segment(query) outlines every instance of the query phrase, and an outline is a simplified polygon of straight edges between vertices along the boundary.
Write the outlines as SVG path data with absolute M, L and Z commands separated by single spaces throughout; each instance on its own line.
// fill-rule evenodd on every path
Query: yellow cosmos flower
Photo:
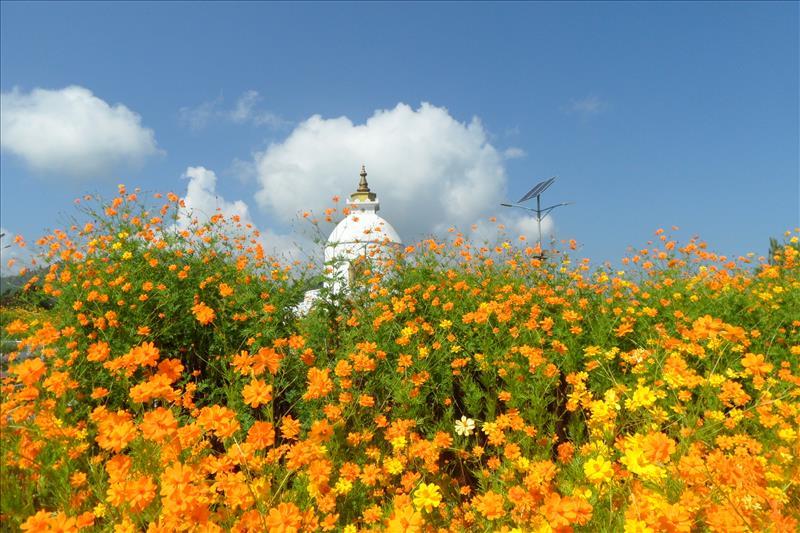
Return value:
M 655 533 L 653 529 L 647 526 L 645 522 L 641 520 L 631 519 L 627 519 L 624 526 L 624 533 Z
M 353 483 L 345 479 L 339 479 L 335 486 L 335 491 L 339 494 L 343 495 L 349 493 L 353 487 Z
M 797 435 L 796 431 L 792 428 L 783 428 L 778 433 L 779 438 L 783 440 L 791 443 L 797 440 Z
M 638 386 L 631 399 L 626 400 L 625 405 L 629 410 L 635 410 L 639 408 L 646 408 L 652 405 L 656 402 L 657 398 L 653 390 L 646 386 Z
M 401 330 L 401 335 L 405 337 L 409 337 L 413 335 L 415 333 L 415 329 L 411 327 L 406 327 Z
M 403 465 L 397 458 L 391 458 L 385 461 L 384 465 L 387 471 L 391 474 L 395 475 L 401 473 L 403 470 Z
M 611 462 L 601 456 L 599 457 L 590 459 L 585 463 L 583 467 L 587 480 L 594 484 L 598 485 L 610 481 L 613 477 L 613 470 Z
M 413 502 L 416 508 L 430 512 L 441 503 L 441 494 L 438 486 L 434 484 L 428 484 L 422 483 L 414 493 Z

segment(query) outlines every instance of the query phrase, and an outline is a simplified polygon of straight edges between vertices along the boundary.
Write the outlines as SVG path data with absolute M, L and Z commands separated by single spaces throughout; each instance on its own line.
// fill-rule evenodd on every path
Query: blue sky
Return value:
M 518 198 L 537 181 L 558 174 L 544 202 L 574 201 L 556 213 L 549 230 L 561 239 L 578 239 L 582 254 L 599 261 L 621 258 L 629 245 L 643 246 L 657 228 L 678 225 L 683 241 L 697 233 L 723 254 L 765 253 L 768 239 L 800 224 L 798 3 L 300 3 L 2 3 L 0 10 L 0 86 L 3 98 L 0 222 L 5 231 L 31 238 L 63 224 L 75 197 L 87 192 L 112 193 L 118 183 L 192 196 L 187 188 L 193 183 L 203 192 L 194 205 L 206 207 L 215 194 L 221 208 L 243 210 L 280 246 L 293 246 L 291 213 L 307 207 L 319 208 L 319 198 L 350 193 L 364 161 L 387 217 L 409 242 L 429 231 L 440 231 L 449 216 L 462 227 L 500 211 L 498 200 Z M 433 200 L 444 189 L 475 190 L 472 198 Z M 514 231 L 532 227 L 523 219 L 507 219 Z M 81 142 L 55 135 L 62 125 Z

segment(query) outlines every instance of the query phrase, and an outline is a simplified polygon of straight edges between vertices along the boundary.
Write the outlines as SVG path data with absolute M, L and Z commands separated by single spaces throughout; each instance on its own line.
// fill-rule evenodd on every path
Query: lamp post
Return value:
M 516 203 L 501 203 L 500 205 L 504 207 L 515 208 L 519 208 L 536 214 L 537 225 L 538 229 L 538 239 L 537 243 L 540 251 L 542 250 L 542 240 L 541 221 L 555 208 L 572 204 L 574 202 L 566 202 L 553 205 L 545 208 L 541 208 L 541 194 L 557 179 L 553 177 L 549 179 L 539 183 L 527 193 Z M 529 200 L 534 197 L 536 198 L 536 208 L 531 208 L 519 204 Z M 543 253 L 540 257 L 543 258 Z

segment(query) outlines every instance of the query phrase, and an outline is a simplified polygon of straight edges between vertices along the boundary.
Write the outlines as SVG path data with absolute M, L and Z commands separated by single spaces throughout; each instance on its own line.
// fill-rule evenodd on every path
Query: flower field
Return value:
M 0 529 L 12 531 L 426 531 L 795 532 L 800 526 L 800 256 L 796 229 L 770 258 L 718 256 L 698 239 L 679 244 L 659 229 L 652 241 L 623 260 L 624 271 L 570 259 L 570 245 L 546 261 L 522 239 L 499 237 L 496 245 L 476 245 L 454 231 L 443 241 L 420 241 L 381 266 L 366 261 L 350 292 L 328 296 L 303 317 L 293 311 L 306 290 L 320 285 L 320 273 L 304 264 L 286 264 L 266 256 L 251 228 L 217 214 L 205 223 L 182 220 L 180 200 L 173 194 L 148 198 L 122 188 L 111 201 L 84 198 L 73 226 L 38 240 L 42 269 L 28 284 L 27 295 L 49 302 L 46 310 L 3 309 L 3 340 L 19 340 L 18 350 L 4 363 L 0 412 Z

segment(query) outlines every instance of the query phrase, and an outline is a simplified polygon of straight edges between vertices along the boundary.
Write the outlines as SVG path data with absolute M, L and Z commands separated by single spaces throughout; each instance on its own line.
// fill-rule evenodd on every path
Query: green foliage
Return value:
M 173 529 L 190 518 L 174 510 L 168 468 L 185 464 L 197 473 L 191 482 L 209 489 L 203 512 L 223 530 L 240 526 L 247 508 L 263 521 L 283 502 L 342 528 L 349 524 L 367 528 L 365 514 L 378 512 L 378 522 L 387 525 L 404 506 L 419 514 L 410 497 L 422 482 L 437 484 L 445 502 L 434 512 L 422 512 L 431 527 L 496 529 L 502 527 L 564 527 L 554 498 L 577 510 L 569 527 L 619 532 L 640 498 L 659 502 L 660 511 L 641 520 L 668 520 L 668 506 L 702 493 L 708 508 L 746 495 L 740 483 L 720 488 L 715 478 L 690 483 L 680 459 L 690 456 L 705 467 L 731 452 L 724 439 L 737 442 L 735 454 L 751 456 L 750 441 L 776 453 L 759 454 L 752 464 L 769 464 L 771 479 L 761 471 L 757 505 L 747 511 L 752 524 L 768 524 L 767 508 L 791 518 L 800 501 L 789 429 L 796 428 L 800 295 L 797 254 L 783 246 L 774 265 L 733 265 L 692 242 L 677 251 L 670 241 L 630 260 L 636 265 L 623 274 L 572 263 L 566 252 L 542 262 L 532 250 L 507 243 L 476 248 L 459 237 L 448 243 L 425 242 L 412 251 L 359 263 L 351 289 L 335 294 L 322 286 L 322 297 L 306 316 L 296 312 L 306 288 L 320 285 L 321 278 L 265 256 L 260 240 L 235 220 L 192 221 L 175 197 L 155 208 L 124 192 L 111 203 L 86 211 L 71 233 L 56 232 L 42 241 L 49 267 L 28 280 L 28 289 L 54 301 L 52 309 L 2 308 L 5 335 L 36 355 L 27 361 L 11 360 L 3 386 L 1 499 L 2 526 L 15 530 L 39 510 L 63 510 L 70 516 L 91 514 L 99 531 L 130 522 L 141 529 L 156 521 Z M 668 457 L 637 465 L 631 452 L 655 435 Z M 613 475 L 600 482 L 586 478 L 586 461 L 599 456 L 616 466 Z M 139 479 L 152 482 L 140 507 L 114 496 Z M 496 518 L 480 503 L 489 490 L 508 498 L 512 488 L 525 505 L 506 499 Z M 160 437 L 150 417 L 169 415 L 176 425 Z M 267 428 L 270 444 L 254 448 L 253 428 Z M 114 477 L 115 461 L 132 461 L 124 480 Z M 779 481 L 785 484 L 786 501 L 766 499 Z M 711 520 L 696 506 L 691 517 L 701 530 Z M 378 471 L 371 485 L 346 471 Z M 458 433 L 457 421 L 473 420 L 476 430 Z M 791 407 L 765 413 L 777 398 Z M 269 398 L 253 401 L 256 385 Z M 85 484 L 74 481 L 76 472 L 88 476 Z

